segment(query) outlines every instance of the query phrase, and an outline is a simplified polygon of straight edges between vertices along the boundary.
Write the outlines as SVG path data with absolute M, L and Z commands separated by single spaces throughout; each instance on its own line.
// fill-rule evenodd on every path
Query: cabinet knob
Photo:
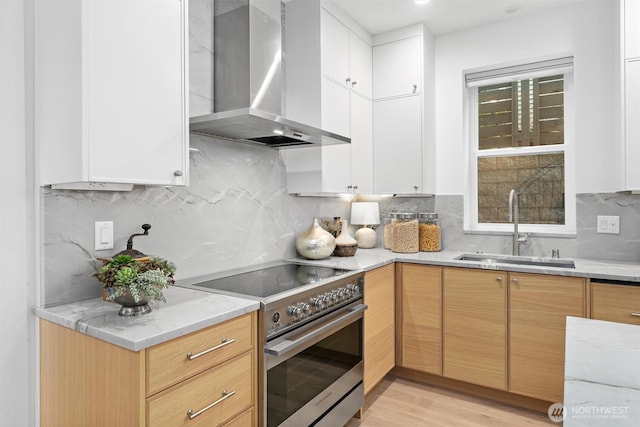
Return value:
M 355 186 L 354 184 L 353 189 L 355 192 L 358 188 L 358 186 L 356 185 Z
M 417 92 L 417 85 L 413 84 L 415 85 L 412 86 L 413 90 L 412 92 L 415 93 Z
M 512 278 L 511 282 L 514 284 L 518 284 L 519 282 L 517 278 Z
M 415 192 L 417 192 L 419 188 L 417 185 L 414 185 L 413 188 Z
M 352 78 L 348 77 L 345 82 L 346 82 L 347 85 L 349 85 L 351 81 L 351 79 Z
M 502 282 L 502 278 L 501 276 L 497 276 L 496 279 L 496 281 L 501 282 Z
M 177 170 L 173 172 L 173 175 L 177 177 L 179 177 L 183 175 L 183 172 L 179 170 Z
M 357 81 L 353 81 L 351 84 L 352 88 L 353 86 L 354 88 L 357 83 Z

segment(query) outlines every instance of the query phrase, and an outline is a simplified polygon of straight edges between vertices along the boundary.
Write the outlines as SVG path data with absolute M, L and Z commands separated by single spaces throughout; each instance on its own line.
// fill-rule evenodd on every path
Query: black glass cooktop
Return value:
M 244 273 L 229 276 L 198 283 L 194 286 L 260 298 L 264 298 L 299 287 L 315 283 L 328 278 L 346 273 L 348 270 L 292 263 L 288 264 L 278 265 Z

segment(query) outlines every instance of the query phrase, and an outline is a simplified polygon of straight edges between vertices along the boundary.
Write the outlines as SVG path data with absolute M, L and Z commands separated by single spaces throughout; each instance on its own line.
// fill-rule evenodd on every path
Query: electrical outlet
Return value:
M 597 233 L 614 234 L 620 234 L 620 216 L 603 216 L 597 215 Z
M 95 251 L 113 249 L 114 245 L 113 230 L 113 221 L 95 221 Z

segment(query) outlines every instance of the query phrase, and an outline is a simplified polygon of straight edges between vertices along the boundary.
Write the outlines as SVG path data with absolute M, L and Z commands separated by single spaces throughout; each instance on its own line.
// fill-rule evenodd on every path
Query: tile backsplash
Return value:
M 287 194 L 285 168 L 277 150 L 239 143 L 191 135 L 191 146 L 199 151 L 191 153 L 190 187 L 136 188 L 130 192 L 93 192 L 42 190 L 44 214 L 44 304 L 51 305 L 100 296 L 100 285 L 92 275 L 100 265 L 96 257 L 108 257 L 125 248 L 128 235 L 140 232 L 142 223 L 152 224 L 149 235 L 135 238 L 134 247 L 145 253 L 164 257 L 175 262 L 178 268 L 177 279 L 186 278 L 295 256 L 295 236 L 310 226 L 313 217 L 334 216 L 349 218 L 349 202 L 343 198 L 291 196 Z M 607 194 L 582 194 L 577 197 L 578 232 L 575 238 L 530 237 L 530 243 L 522 247 L 522 255 L 550 256 L 552 247 L 560 249 L 560 256 L 640 262 L 640 196 L 623 193 Z M 462 230 L 463 197 L 455 195 L 405 199 L 387 198 L 379 200 L 381 216 L 390 211 L 438 211 L 443 226 L 444 248 L 450 250 L 510 253 L 511 236 L 466 234 Z M 94 251 L 94 221 L 114 221 L 114 250 Z M 618 235 L 596 234 L 596 215 L 620 215 L 622 232 Z

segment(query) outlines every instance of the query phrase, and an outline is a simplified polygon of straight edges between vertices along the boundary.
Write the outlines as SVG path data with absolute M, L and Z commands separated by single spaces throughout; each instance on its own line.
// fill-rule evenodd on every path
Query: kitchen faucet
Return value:
M 520 255 L 519 247 L 520 243 L 526 243 L 528 238 L 526 234 L 522 236 L 519 235 L 518 228 L 519 223 L 518 208 L 518 198 L 519 194 L 517 190 L 512 189 L 509 195 L 509 222 L 513 222 L 514 226 L 513 235 L 513 244 L 512 255 L 516 256 Z

